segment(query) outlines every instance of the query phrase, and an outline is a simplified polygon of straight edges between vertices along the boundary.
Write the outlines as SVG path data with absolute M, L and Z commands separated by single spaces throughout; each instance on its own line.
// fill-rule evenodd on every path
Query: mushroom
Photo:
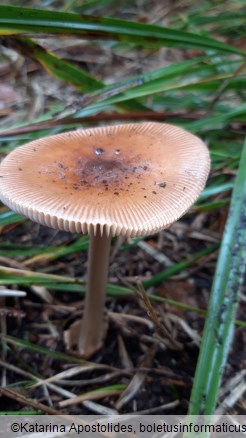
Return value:
M 0 196 L 3 202 L 13 210 L 39 223 L 53 228 L 90 235 L 88 278 L 83 317 L 78 338 L 78 350 L 83 356 L 88 356 L 102 345 L 103 320 L 108 270 L 110 243 L 112 236 L 144 236 L 156 233 L 169 226 L 184 214 L 197 198 L 204 187 L 210 169 L 210 160 L 207 147 L 200 139 L 178 127 L 167 124 L 145 122 L 137 124 L 127 124 L 66 132 L 33 141 L 14 150 L 2 162 L 0 168 Z

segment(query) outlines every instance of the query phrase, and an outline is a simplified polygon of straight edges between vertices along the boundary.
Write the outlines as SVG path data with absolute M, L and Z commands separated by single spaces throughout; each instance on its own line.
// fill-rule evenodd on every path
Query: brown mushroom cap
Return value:
M 0 168 L 0 196 L 3 202 L 13 210 L 35 221 L 53 228 L 75 232 L 96 233 L 97 227 L 108 235 L 126 235 L 131 236 L 152 234 L 168 226 L 185 213 L 198 197 L 204 186 L 209 173 L 210 161 L 207 147 L 200 139 L 180 128 L 168 124 L 152 123 L 140 123 L 96 128 L 63 133 L 33 141 L 12 151 L 2 162 Z

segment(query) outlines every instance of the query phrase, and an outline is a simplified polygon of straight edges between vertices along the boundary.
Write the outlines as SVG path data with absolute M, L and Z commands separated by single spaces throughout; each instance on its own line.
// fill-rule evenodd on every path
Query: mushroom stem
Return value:
M 105 233 L 101 236 L 98 229 L 96 235 L 91 235 L 88 259 L 88 277 L 87 288 L 84 307 L 84 314 L 80 330 L 78 342 L 78 347 L 79 353 L 85 356 L 88 356 L 97 350 L 101 345 L 103 336 L 104 314 L 104 310 L 106 295 L 106 291 L 108 276 L 109 256 L 111 237 L 107 237 Z

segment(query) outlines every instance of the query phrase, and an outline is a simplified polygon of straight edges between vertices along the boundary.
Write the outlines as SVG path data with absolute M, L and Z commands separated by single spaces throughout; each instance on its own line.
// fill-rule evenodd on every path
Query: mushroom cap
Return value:
M 14 150 L 2 162 L 0 168 L 0 197 L 5 204 L 15 211 L 37 222 L 50 227 L 78 233 L 96 233 L 98 229 L 109 236 L 123 235 L 132 236 L 153 234 L 173 223 L 186 212 L 198 197 L 206 182 L 210 167 L 210 160 L 207 147 L 200 139 L 180 128 L 173 125 L 147 122 L 136 124 L 127 124 L 73 131 L 46 137 L 33 141 Z

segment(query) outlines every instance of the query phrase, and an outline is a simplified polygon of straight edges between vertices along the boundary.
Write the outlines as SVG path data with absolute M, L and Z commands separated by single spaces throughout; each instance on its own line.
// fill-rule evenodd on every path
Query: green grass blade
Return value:
M 246 205 L 246 141 L 241 156 L 240 164 L 234 187 L 228 218 L 223 237 L 215 274 L 204 332 L 191 398 L 189 410 L 189 415 L 210 415 L 214 413 L 220 384 L 222 375 L 232 339 L 233 330 L 237 305 L 238 292 L 243 281 L 246 268 L 245 259 L 246 261 Z
M 218 25 L 218 23 L 226 23 L 227 27 L 233 24 L 234 27 L 242 25 L 245 25 L 245 18 L 246 10 L 241 10 L 241 8 L 239 12 L 217 13 L 210 16 L 201 16 L 201 14 L 191 17 L 189 17 L 190 21 L 193 25 L 200 26 L 208 24 L 213 24 Z
M 64 276 L 36 272 L 29 270 L 22 270 L 0 266 L 0 284 L 9 284 L 28 285 L 37 284 L 59 290 L 66 289 L 80 292 L 85 282 L 81 279 Z M 166 279 L 188 267 L 203 257 L 213 252 L 218 248 L 218 244 L 214 244 L 197 252 L 189 258 L 176 264 L 157 274 L 147 281 L 143 282 L 143 286 L 147 288 L 160 283 Z M 117 285 L 108 285 L 111 295 L 123 295 L 129 293 L 129 288 Z
M 170 46 L 185 48 L 198 48 L 201 50 L 217 50 L 229 53 L 239 54 L 245 56 L 246 53 L 229 45 L 203 35 L 199 35 L 181 31 L 174 29 L 117 19 L 51 11 L 3 5 L 0 8 L 0 34 L 4 35 L 33 34 L 45 33 L 52 34 L 67 34 L 80 35 L 86 38 L 103 38 L 112 39 L 121 42 L 125 41 L 153 47 Z
M 87 366 L 87 365 L 91 363 L 83 359 L 59 352 L 52 351 L 46 348 L 39 345 L 33 344 L 29 342 L 12 336 L 4 335 L 0 335 L 0 339 L 4 339 L 6 342 L 19 347 L 23 349 L 27 349 L 47 356 L 61 361 L 65 361 L 73 363 L 78 363 L 78 364 Z M 100 365 L 97 366 L 100 367 Z
M 184 122 L 183 125 L 185 128 L 194 132 L 205 130 L 212 129 L 213 126 L 217 126 L 220 125 L 221 127 L 225 124 L 226 124 L 232 120 L 246 120 L 246 105 L 244 102 L 243 104 L 235 108 L 228 110 L 225 112 L 204 118 L 200 120 L 197 120 L 193 122 Z
M 44 246 L 35 247 L 30 245 L 27 245 L 3 243 L 0 242 L 0 256 L 13 257 L 20 257 L 25 258 L 32 257 L 27 261 L 30 263 L 42 261 L 54 260 L 64 256 L 78 252 L 84 251 L 88 249 L 88 236 L 84 236 L 74 242 L 70 243 L 66 245 L 52 246 L 48 247 Z
M 5 415 L 3 416 L 8 415 L 10 416 L 15 415 L 21 415 L 25 416 L 34 415 L 42 415 L 43 413 L 42 411 L 34 410 L 30 411 L 26 410 L 25 411 L 21 411 L 15 410 L 17 411 L 0 411 L 0 416 Z M 11 387 L 10 385 L 7 387 Z
M 215 74 L 215 70 L 222 68 L 222 63 L 211 62 L 208 64 L 208 57 L 199 57 L 191 60 L 178 62 L 169 66 L 127 79 L 130 83 L 135 81 L 136 86 L 134 86 L 122 93 L 115 93 L 111 98 L 109 92 L 114 90 L 115 85 L 109 87 L 105 87 L 102 92 L 95 92 L 94 96 L 98 95 L 100 100 L 104 99 L 104 103 L 111 104 L 154 94 L 166 91 L 176 90 L 180 89 L 184 90 L 197 89 L 201 92 L 215 90 L 220 86 L 222 80 L 230 80 L 230 89 L 246 86 L 246 77 L 244 71 L 246 68 L 241 72 L 242 77 L 238 78 L 234 78 L 236 68 L 239 68 L 240 63 L 231 63 L 227 61 L 227 70 L 222 73 Z M 125 82 L 116 84 L 120 92 L 120 86 L 125 84 Z
M 143 282 L 143 284 L 144 288 L 148 288 L 152 286 L 160 283 L 173 275 L 174 275 L 193 264 L 193 263 L 215 251 L 218 247 L 218 244 L 214 244 L 199 251 L 192 256 L 182 261 L 171 266 L 165 270 L 155 275 L 151 278 L 148 280 Z
M 211 186 L 205 188 L 199 198 L 199 202 L 211 196 L 217 195 L 233 189 L 234 185 L 234 183 L 232 182 L 228 182 L 223 184 L 218 184 Z
M 10 210 L 7 210 L 0 213 L 0 226 L 3 226 L 19 222 L 22 222 L 26 220 L 26 218 Z
M 43 47 L 30 39 L 19 38 L 12 41 L 9 38 L 10 42 L 9 45 L 14 49 L 24 54 L 29 57 L 33 58 L 39 62 L 48 72 L 57 78 L 62 80 L 72 85 L 77 87 L 84 92 L 93 91 L 97 89 L 102 88 L 104 84 L 70 63 L 59 58 L 51 52 L 47 50 Z

